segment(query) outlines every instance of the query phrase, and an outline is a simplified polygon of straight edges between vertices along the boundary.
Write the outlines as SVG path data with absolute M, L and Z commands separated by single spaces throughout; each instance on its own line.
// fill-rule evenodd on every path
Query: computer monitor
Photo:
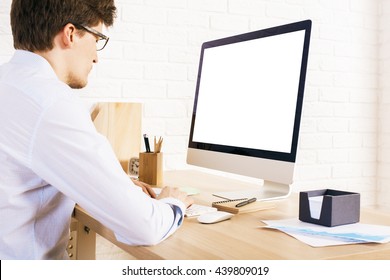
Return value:
M 296 158 L 309 48 L 311 28 L 311 20 L 307 20 L 202 43 L 187 156 L 187 163 L 211 169 L 262 179 L 264 184 L 256 190 L 228 191 L 214 194 L 227 199 L 248 198 L 256 197 L 260 200 L 279 199 L 290 195 Z

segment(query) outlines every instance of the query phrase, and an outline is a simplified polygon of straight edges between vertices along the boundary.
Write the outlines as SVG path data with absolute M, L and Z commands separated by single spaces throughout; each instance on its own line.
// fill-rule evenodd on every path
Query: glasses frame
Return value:
M 72 23 L 79 29 L 83 29 L 88 32 L 98 37 L 101 37 L 97 40 L 105 40 L 104 46 L 98 49 L 97 47 L 96 51 L 100 51 L 104 49 L 107 44 L 109 40 L 109 37 L 90 27 L 80 24 L 76 24 Z

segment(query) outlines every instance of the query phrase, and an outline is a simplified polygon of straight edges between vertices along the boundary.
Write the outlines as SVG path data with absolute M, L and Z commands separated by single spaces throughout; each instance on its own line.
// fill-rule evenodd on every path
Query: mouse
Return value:
M 227 220 L 234 216 L 234 214 L 228 212 L 222 211 L 216 211 L 214 212 L 208 213 L 200 215 L 197 219 L 199 223 L 210 224 L 220 222 L 226 220 Z

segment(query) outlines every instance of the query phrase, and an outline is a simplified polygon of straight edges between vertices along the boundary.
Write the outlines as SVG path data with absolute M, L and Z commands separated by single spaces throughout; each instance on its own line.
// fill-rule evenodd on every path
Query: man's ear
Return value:
M 74 42 L 76 31 L 77 31 L 75 26 L 73 24 L 69 23 L 65 25 L 60 33 L 61 43 L 64 48 L 68 48 L 72 46 Z

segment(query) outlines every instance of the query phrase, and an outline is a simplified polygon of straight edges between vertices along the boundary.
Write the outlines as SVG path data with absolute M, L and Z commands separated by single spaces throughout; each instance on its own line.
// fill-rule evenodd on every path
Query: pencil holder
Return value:
M 159 153 L 144 152 L 139 154 L 139 180 L 148 184 L 161 187 L 163 183 L 163 155 L 161 152 Z

